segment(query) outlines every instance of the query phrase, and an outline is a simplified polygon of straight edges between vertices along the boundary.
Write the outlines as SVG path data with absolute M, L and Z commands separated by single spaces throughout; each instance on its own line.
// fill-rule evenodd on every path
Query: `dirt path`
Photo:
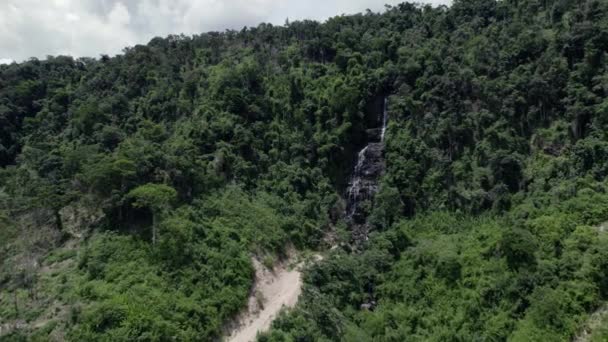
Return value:
M 246 342 L 255 341 L 257 333 L 268 330 L 273 320 L 281 310 L 283 308 L 290 308 L 295 306 L 301 291 L 302 282 L 300 270 L 302 263 L 290 269 L 290 260 L 275 266 L 272 271 L 262 265 L 258 260 L 253 259 L 256 276 L 255 284 L 250 297 L 247 310 L 241 313 L 227 328 L 231 333 L 226 337 L 226 341 L 233 342 Z

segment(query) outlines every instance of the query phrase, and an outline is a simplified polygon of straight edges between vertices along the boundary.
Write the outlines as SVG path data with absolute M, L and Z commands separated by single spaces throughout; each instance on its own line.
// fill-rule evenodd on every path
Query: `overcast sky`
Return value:
M 22 61 L 31 57 L 43 58 L 49 55 L 65 55 L 97 57 L 101 54 L 115 55 L 127 46 L 146 43 L 153 37 L 180 33 L 191 34 L 209 31 L 222 31 L 226 29 L 240 29 L 244 26 L 255 26 L 262 21 L 282 25 L 286 20 L 307 19 L 323 20 L 335 15 L 361 12 L 369 8 L 374 11 L 381 11 L 385 4 L 398 4 L 403 0 L 0 0 L 0 64 L 13 60 Z M 452 0 L 420 0 L 419 2 L 438 4 L 449 4 Z

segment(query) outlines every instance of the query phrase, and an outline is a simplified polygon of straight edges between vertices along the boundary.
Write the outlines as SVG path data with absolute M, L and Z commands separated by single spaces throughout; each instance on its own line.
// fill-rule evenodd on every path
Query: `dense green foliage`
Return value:
M 244 305 L 254 275 L 249 254 L 280 256 L 289 244 L 301 249 L 322 247 L 325 233 L 343 237 L 343 193 L 356 152 L 365 142 L 365 130 L 378 114 L 377 102 L 389 94 L 390 121 L 385 150 L 387 169 L 369 217 L 374 233 L 361 251 L 353 253 L 345 242 L 305 274 L 305 290 L 296 309 L 281 316 L 261 341 L 543 340 L 560 341 L 575 335 L 588 317 L 608 296 L 608 238 L 600 225 L 608 219 L 608 3 L 603 0 L 455 0 L 450 8 L 402 4 L 380 13 L 335 17 L 322 24 L 307 21 L 186 37 L 172 36 L 126 49 L 123 55 L 95 60 L 58 57 L 0 66 L 0 315 L 5 322 L 23 320 L 33 324 L 8 336 L 16 340 L 63 335 L 70 340 L 204 340 L 219 336 L 222 325 Z M 59 311 L 51 324 L 39 324 L 49 309 Z
M 263 339 L 277 342 L 291 336 L 297 339 L 307 335 L 314 340 L 334 340 L 342 336 L 347 340 L 367 341 L 472 340 L 563 341 L 576 334 L 590 312 L 598 306 L 608 293 L 608 236 L 594 228 L 597 219 L 589 216 L 589 212 L 604 211 L 608 203 L 608 196 L 603 188 L 600 194 L 583 191 L 567 201 L 552 204 L 543 209 L 531 209 L 522 205 L 507 215 L 498 217 L 486 215 L 475 217 L 444 212 L 433 212 L 397 224 L 389 231 L 378 234 L 371 240 L 369 248 L 361 255 L 335 255 L 330 260 L 312 269 L 306 280 L 308 287 L 302 307 L 274 323 L 275 330 Z M 359 310 L 359 305 L 378 299 L 378 305 L 373 311 Z M 523 211 L 528 215 L 525 219 L 518 217 Z

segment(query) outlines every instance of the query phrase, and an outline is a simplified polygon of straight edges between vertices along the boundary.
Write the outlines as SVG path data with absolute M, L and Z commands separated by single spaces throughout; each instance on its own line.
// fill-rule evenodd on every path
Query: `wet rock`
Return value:
M 374 128 L 372 129 L 368 129 L 366 130 L 367 140 L 373 142 L 381 142 L 382 128 Z
M 377 304 L 376 302 L 372 300 L 372 301 L 365 303 L 361 304 L 360 309 L 362 310 L 373 311 L 375 308 Z
M 367 130 L 368 139 L 369 143 L 360 151 L 357 157 L 357 162 L 347 189 L 346 198 L 346 218 L 350 227 L 355 244 L 366 241 L 370 228 L 366 221 L 372 206 L 372 201 L 378 189 L 378 181 L 385 169 L 384 150 L 384 134 L 386 127 L 388 113 L 385 106 L 383 116 L 380 121 L 383 126 L 376 128 Z

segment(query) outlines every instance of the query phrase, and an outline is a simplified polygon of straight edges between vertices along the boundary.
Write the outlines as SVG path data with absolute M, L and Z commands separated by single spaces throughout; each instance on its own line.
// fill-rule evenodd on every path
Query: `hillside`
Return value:
M 66 55 L 0 66 L 0 341 L 210 341 L 220 339 L 227 324 L 247 307 L 256 274 L 253 258 L 270 268 L 283 262 L 294 248 L 301 254 L 324 254 L 302 271 L 302 291 L 296 306 L 281 313 L 269 330 L 258 335 L 258 341 L 563 341 L 582 336 L 594 342 L 608 339 L 601 312 L 608 300 L 608 65 L 608 0 L 455 0 L 449 8 L 404 3 L 382 12 L 337 16 L 324 22 L 300 21 L 191 36 L 175 35 L 125 49 L 121 56 L 75 59 Z

